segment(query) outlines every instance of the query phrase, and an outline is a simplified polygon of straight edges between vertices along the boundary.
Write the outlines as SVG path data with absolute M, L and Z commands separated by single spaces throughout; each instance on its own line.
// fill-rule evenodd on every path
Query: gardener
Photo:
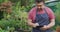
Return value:
M 32 29 L 33 27 L 32 32 L 53 32 L 51 31 L 53 30 L 49 29 L 55 25 L 55 17 L 53 11 L 49 8 L 44 5 L 45 1 L 43 0 L 35 0 L 36 4 L 36 6 L 30 10 L 28 17 L 28 25 L 32 27 Z

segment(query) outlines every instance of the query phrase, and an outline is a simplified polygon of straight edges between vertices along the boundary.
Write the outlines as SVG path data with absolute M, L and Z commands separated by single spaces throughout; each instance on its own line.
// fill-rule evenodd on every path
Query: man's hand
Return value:
M 33 27 L 35 28 L 40 25 L 38 23 L 34 23 Z
M 39 29 L 46 30 L 54 26 L 55 24 L 55 19 L 51 19 L 49 24 L 47 25 L 43 25 L 45 26 Z
M 46 25 L 45 25 L 39 29 L 44 30 L 46 30 L 50 28 Z

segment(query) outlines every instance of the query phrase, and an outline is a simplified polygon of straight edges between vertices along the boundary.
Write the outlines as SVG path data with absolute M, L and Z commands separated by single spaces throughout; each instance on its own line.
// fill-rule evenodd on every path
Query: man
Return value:
M 32 27 L 32 29 L 33 27 L 32 32 L 53 32 L 51 31 L 53 30 L 49 29 L 55 25 L 55 17 L 53 11 L 49 8 L 44 5 L 45 1 L 43 0 L 35 0 L 36 4 L 36 6 L 30 10 L 28 17 L 28 25 Z

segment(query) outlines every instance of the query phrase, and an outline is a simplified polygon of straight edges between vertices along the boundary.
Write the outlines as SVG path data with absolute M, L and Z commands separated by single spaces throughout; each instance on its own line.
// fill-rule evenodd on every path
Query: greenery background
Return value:
M 13 32 L 15 29 L 15 27 L 19 27 L 20 29 L 21 30 L 26 31 L 24 30 L 31 31 L 31 27 L 28 26 L 26 22 L 27 20 L 29 10 L 35 5 L 34 2 L 34 0 L 0 0 L 0 4 L 4 2 L 6 2 L 10 1 L 14 4 L 10 7 L 12 8 L 12 12 L 13 13 L 9 14 L 4 13 L 4 17 L 1 21 L 0 19 L 0 32 L 9 32 L 11 29 L 11 32 Z M 60 10 L 59 12 L 60 8 L 60 2 L 58 3 L 54 3 L 57 5 L 51 6 L 50 4 L 50 6 L 47 4 L 54 12 L 56 17 L 56 25 L 51 29 L 56 30 L 56 27 L 59 26 L 60 26 Z

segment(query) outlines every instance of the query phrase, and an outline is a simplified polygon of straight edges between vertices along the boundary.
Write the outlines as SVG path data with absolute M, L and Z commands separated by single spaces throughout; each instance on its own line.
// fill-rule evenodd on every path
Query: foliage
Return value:
M 56 17 L 56 21 L 57 23 L 55 24 L 60 25 L 60 1 L 59 4 L 58 2 L 56 6 L 57 8 L 55 12 Z
M 34 6 L 34 0 L 30 0 L 28 1 L 26 0 L 27 2 L 23 2 L 23 1 L 26 1 L 24 0 L 22 1 L 23 3 L 21 3 L 21 0 L 16 1 L 16 0 L 10 0 L 10 1 L 12 1 L 14 4 L 13 6 L 11 6 L 12 10 L 11 14 L 4 13 L 4 18 L 2 20 L 0 20 L 0 26 L 2 29 L 0 29 L 1 31 L 5 31 L 5 30 L 15 30 L 15 27 L 19 27 L 20 29 L 22 29 L 22 30 L 29 30 L 31 27 L 30 27 L 27 25 L 27 17 L 28 17 L 28 13 L 30 9 Z M 60 15 L 59 15 L 60 14 L 60 11 L 59 11 L 60 10 L 60 3 L 56 3 L 56 6 L 54 6 L 54 9 L 53 6 L 50 6 L 48 5 L 51 9 L 53 9 L 54 12 L 56 16 L 56 24 L 55 27 L 52 28 L 56 29 L 57 24 L 59 26 L 60 25 L 60 20 L 59 19 L 60 19 Z M 0 0 L 0 4 L 4 2 L 8 2 L 9 0 Z M 22 4 L 23 6 L 21 6 Z M 5 30 L 3 30 L 4 28 Z M 26 5 L 24 6 L 24 5 Z M 27 3 L 27 4 L 26 4 Z M 24 5 L 23 5 L 24 4 Z
M 0 32 L 8 32 L 10 31 L 2 30 L 0 27 Z
M 29 30 L 29 28 L 26 21 L 27 21 L 27 15 L 28 15 L 26 11 L 25 13 L 25 8 L 23 6 L 21 9 L 20 2 L 21 1 L 17 2 L 17 4 L 13 6 L 12 7 L 12 12 L 13 13 L 9 14 L 4 13 L 4 17 L 1 21 L 0 19 L 0 27 L 3 29 L 7 29 L 5 30 L 9 29 L 8 30 L 12 27 L 16 28 L 14 27 L 20 27 L 20 29 L 27 30 Z

